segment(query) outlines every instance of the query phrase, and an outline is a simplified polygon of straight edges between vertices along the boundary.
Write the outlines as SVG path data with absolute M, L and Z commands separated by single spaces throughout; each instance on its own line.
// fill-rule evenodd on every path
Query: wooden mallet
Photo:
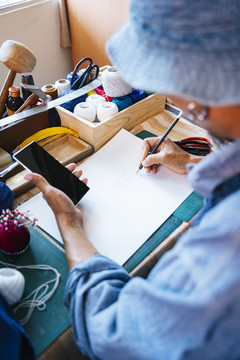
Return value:
M 32 72 L 36 64 L 36 57 L 29 48 L 22 44 L 16 41 L 11 40 L 7 40 L 1 45 L 0 50 L 0 61 L 10 69 L 7 77 L 3 85 L 0 95 L 0 119 L 4 112 L 7 99 L 8 95 L 8 90 L 12 85 L 15 79 L 16 73 Z

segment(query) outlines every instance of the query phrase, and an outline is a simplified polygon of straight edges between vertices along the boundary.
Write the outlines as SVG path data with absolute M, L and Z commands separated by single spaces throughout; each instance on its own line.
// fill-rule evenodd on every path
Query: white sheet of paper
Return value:
M 79 166 L 83 171 L 83 176 L 88 178 L 88 184 L 90 189 L 80 202 L 83 213 L 84 230 L 88 238 L 101 253 L 111 258 L 122 266 L 133 254 L 176 209 L 192 191 L 185 175 L 177 175 L 162 166 L 156 174 L 147 174 L 143 168 L 138 174 L 136 171 L 139 163 L 142 146 L 142 140 L 123 129 L 102 148 Z M 59 241 L 62 242 L 53 213 L 43 198 L 42 194 L 38 194 L 18 207 L 22 211 L 30 210 L 30 215 L 38 219 L 37 224 Z

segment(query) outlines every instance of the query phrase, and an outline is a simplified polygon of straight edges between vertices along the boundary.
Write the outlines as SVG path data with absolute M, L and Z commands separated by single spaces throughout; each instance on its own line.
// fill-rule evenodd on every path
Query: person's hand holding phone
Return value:
M 76 204 L 80 201 L 82 197 L 86 194 L 89 188 L 86 184 L 75 176 L 41 146 L 36 142 L 32 141 L 24 147 L 15 153 L 14 152 L 13 158 L 21 164 L 25 168 L 44 177 L 50 185 L 62 191 L 69 196 L 72 201 Z
M 32 183 L 39 188 L 48 204 L 51 208 L 54 214 L 63 240 L 67 258 L 70 269 L 78 263 L 97 253 L 96 249 L 93 246 L 86 238 L 82 229 L 82 212 L 79 205 L 75 206 L 71 199 L 62 191 L 50 185 L 42 176 L 35 173 L 27 173 L 24 177 L 26 180 Z M 80 178 L 82 175 L 82 170 L 76 170 L 76 164 L 70 164 L 66 166 L 76 177 Z M 87 185 L 87 178 L 83 178 L 82 181 Z
M 71 199 L 62 191 L 50 185 L 45 178 L 38 174 L 34 173 L 27 173 L 24 178 L 35 185 L 39 188 L 48 204 L 51 208 L 57 220 L 58 216 L 62 216 L 66 218 L 69 214 L 74 214 L 75 212 L 79 213 L 80 219 L 82 222 L 82 215 L 79 206 L 75 206 Z M 82 175 L 82 170 L 76 170 L 76 164 L 72 163 L 68 165 L 67 164 L 66 168 L 73 173 L 79 180 Z M 80 179 L 87 185 L 87 178 L 83 178 L 85 179 Z

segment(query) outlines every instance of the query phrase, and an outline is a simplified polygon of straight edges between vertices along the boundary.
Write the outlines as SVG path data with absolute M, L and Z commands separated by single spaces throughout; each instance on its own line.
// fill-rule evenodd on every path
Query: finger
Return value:
M 73 173 L 76 177 L 80 178 L 82 175 L 82 170 L 80 169 L 78 169 L 73 172 Z
M 143 148 L 141 156 L 141 162 L 148 156 L 150 151 L 151 151 L 158 141 L 159 139 L 159 137 L 149 137 L 151 138 L 146 138 L 144 141 Z
M 157 164 L 150 166 L 145 168 L 146 173 L 151 173 L 152 172 L 154 174 L 157 172 L 158 168 L 160 165 L 155 165 Z
M 152 173 L 155 174 L 156 174 L 157 170 L 158 172 L 158 167 L 161 165 L 153 165 L 152 168 Z
M 24 177 L 24 179 L 32 183 L 38 187 L 40 191 L 42 191 L 44 193 L 50 188 L 51 188 L 50 184 L 48 183 L 46 179 L 44 179 L 41 175 L 34 173 L 27 173 Z
M 159 154 L 155 155 L 157 154 L 151 154 L 153 155 L 148 155 L 144 161 L 143 159 L 142 165 L 145 167 L 147 167 L 159 164 Z
M 150 173 L 152 170 L 152 168 L 151 167 L 147 167 L 145 168 L 146 172 L 146 173 Z
M 145 139 L 143 144 L 141 158 L 141 162 L 147 157 L 151 148 L 151 146 L 149 140 L 150 139 Z
M 85 183 L 87 186 L 88 179 L 87 178 L 83 178 L 81 181 Z
M 82 170 L 78 169 L 80 170 L 76 170 L 74 173 L 75 176 L 79 178 L 82 176 Z M 84 178 L 80 180 L 86 184 L 87 184 L 88 180 L 87 178 Z
M 66 168 L 72 172 L 75 170 L 76 166 L 76 164 L 75 163 L 71 163 L 67 165 L 66 164 Z

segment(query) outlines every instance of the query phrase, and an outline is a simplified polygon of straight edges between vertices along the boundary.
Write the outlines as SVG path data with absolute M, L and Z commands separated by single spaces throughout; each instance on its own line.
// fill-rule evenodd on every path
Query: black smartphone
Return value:
M 89 187 L 66 168 L 43 148 L 36 142 L 33 141 L 27 145 L 13 155 L 13 158 L 29 171 L 37 173 L 41 175 L 53 186 L 59 189 L 69 196 L 72 201 L 76 205 L 89 189 Z

